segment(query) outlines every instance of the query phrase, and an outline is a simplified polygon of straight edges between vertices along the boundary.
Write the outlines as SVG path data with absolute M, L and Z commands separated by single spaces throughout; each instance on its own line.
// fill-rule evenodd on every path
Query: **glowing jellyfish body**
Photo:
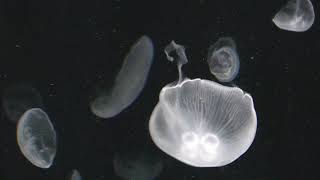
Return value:
M 314 22 L 315 17 L 314 10 L 312 3 L 308 0 L 290 0 L 285 6 L 281 8 L 279 12 L 274 16 L 273 21 L 278 28 L 285 30 L 299 32 L 307 31 L 312 25 Z
M 207 62 L 209 66 L 211 72 L 219 81 L 224 82 L 229 82 L 233 80 L 237 75 L 239 70 L 240 64 L 238 54 L 237 54 L 235 42 L 230 38 L 220 38 L 217 42 L 210 46 L 207 58 Z
M 8 119 L 16 123 L 23 114 L 23 113 L 29 109 L 34 108 L 43 108 L 42 98 L 41 98 L 40 94 L 37 90 L 30 86 L 26 84 L 16 84 L 16 85 L 8 87 L 4 92 L 3 94 L 2 103 L 4 110 L 5 114 L 7 115 Z
M 146 36 L 142 36 L 131 48 L 129 53 L 125 59 L 122 66 L 120 71 L 117 76 L 113 87 L 111 91 L 108 91 L 101 95 L 97 96 L 91 104 L 91 109 L 93 113 L 99 117 L 104 118 L 109 118 L 114 116 L 120 113 L 124 109 L 130 105 L 137 97 L 141 92 L 144 86 L 148 76 L 149 70 L 153 61 L 153 45 L 151 39 Z
M 159 96 L 159 101 L 152 113 L 149 123 L 149 129 L 152 140 L 161 150 L 173 157 L 189 165 L 199 167 L 216 167 L 226 165 L 234 161 L 247 151 L 254 139 L 257 126 L 257 120 L 252 98 L 249 94 L 244 93 L 240 88 L 224 86 L 209 80 L 195 79 L 186 79 L 174 85 L 170 84 L 162 89 Z M 181 58 L 177 58 L 177 63 L 180 63 Z
M 18 123 L 17 130 L 17 140 L 21 151 L 26 158 L 33 164 L 38 167 L 43 168 L 49 168 L 53 162 L 56 152 L 56 134 L 52 124 L 49 118 L 45 112 L 38 108 L 32 108 L 24 113 L 20 119 Z
M 78 170 L 74 169 L 72 172 L 70 179 L 71 180 L 82 180 L 82 178 Z

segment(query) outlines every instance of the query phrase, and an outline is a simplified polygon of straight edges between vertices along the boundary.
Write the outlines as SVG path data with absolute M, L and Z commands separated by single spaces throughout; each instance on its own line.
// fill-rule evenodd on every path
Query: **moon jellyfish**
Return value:
M 274 16 L 273 21 L 278 28 L 285 30 L 299 32 L 307 31 L 312 25 L 314 21 L 315 16 L 313 6 L 310 0 L 290 0 L 285 6 L 281 8 L 279 12 Z
M 115 80 L 113 88 L 109 91 L 96 97 L 91 104 L 91 109 L 94 114 L 99 117 L 104 118 L 109 118 L 114 116 L 118 114 L 127 107 L 135 100 L 142 90 L 145 84 L 151 65 L 153 61 L 153 46 L 152 42 L 150 38 L 146 36 L 142 36 L 131 48 L 123 63 L 122 67 Z
M 207 58 L 207 62 L 209 66 L 211 73 L 221 82 L 229 82 L 233 80 L 237 75 L 239 70 L 240 64 L 238 54 L 237 54 L 235 42 L 230 38 L 224 38 L 226 37 L 222 38 L 220 38 L 217 42 L 210 46 Z
M 33 164 L 38 167 L 43 168 L 49 168 L 53 162 L 56 152 L 56 134 L 52 124 L 49 118 L 46 113 L 42 110 L 38 108 L 32 108 L 24 113 L 20 119 L 18 123 L 17 130 L 17 140 L 21 151 L 26 158 Z
M 163 168 L 163 165 L 161 159 L 157 156 L 151 152 L 144 149 L 139 148 L 139 149 L 130 148 L 130 150 L 126 149 L 123 151 L 117 152 L 115 155 L 113 165 L 114 163 L 114 169 L 116 174 L 120 177 L 125 180 L 149 180 L 154 179 L 159 175 Z
M 24 112 L 32 108 L 44 108 L 43 104 L 42 99 L 39 92 L 35 89 L 29 85 L 25 84 L 17 84 L 12 86 L 11 86 L 4 90 L 2 101 L 3 108 L 5 113 L 9 120 L 14 121 L 12 122 L 17 122 Z
M 74 169 L 72 172 L 70 179 L 71 180 L 81 180 L 82 178 L 78 170 Z
M 176 84 L 169 84 L 162 89 L 159 96 L 159 101 L 153 111 L 149 123 L 149 129 L 152 140 L 162 151 L 186 164 L 197 167 L 217 167 L 226 165 L 234 161 L 247 151 L 252 143 L 255 136 L 257 125 L 257 120 L 252 97 L 237 87 L 229 87 L 221 85 L 212 81 L 199 79 L 186 79 Z M 178 64 L 179 62 L 181 58 L 177 58 Z

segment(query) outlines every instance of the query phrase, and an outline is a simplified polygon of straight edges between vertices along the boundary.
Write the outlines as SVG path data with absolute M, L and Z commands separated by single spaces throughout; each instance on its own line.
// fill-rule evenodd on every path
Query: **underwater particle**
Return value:
M 114 117 L 127 107 L 136 99 L 143 89 L 147 79 L 149 71 L 153 61 L 153 45 L 151 39 L 147 36 L 142 36 L 131 48 L 122 65 L 121 69 L 117 75 L 113 86 L 111 90 L 103 90 L 91 103 L 90 107 L 92 112 L 97 116 L 103 118 L 107 118 Z
M 44 111 L 39 108 L 33 108 L 28 110 L 23 114 L 18 122 L 17 129 L 17 139 L 19 147 L 23 155 L 34 165 L 41 168 L 48 168 L 52 165 L 56 152 L 56 134 L 53 126 L 48 116 Z
M 71 180 L 82 180 L 82 178 L 78 170 L 74 169 L 72 172 L 70 179 Z
M 163 165 L 161 159 L 152 152 L 150 150 L 139 148 L 141 147 L 135 148 L 131 147 L 129 152 L 128 149 L 127 149 L 117 152 L 115 155 L 113 163 L 115 172 L 118 176 L 125 180 L 130 180 L 134 179 L 141 180 L 148 180 L 155 179 L 161 172 L 163 168 Z
M 237 75 L 239 71 L 240 64 L 238 54 L 237 54 L 235 42 L 231 38 L 227 37 L 222 37 L 224 38 L 219 38 L 217 42 L 210 46 L 208 51 L 207 62 L 209 66 L 211 73 L 221 82 L 229 82 L 233 80 Z
M 306 31 L 313 25 L 315 17 L 314 10 L 313 6 L 310 0 L 289 0 L 286 5 L 281 8 L 279 12 L 274 16 L 273 21 L 275 25 L 281 29 L 291 31 L 298 32 L 302 32 Z
M 2 99 L 2 103 L 4 111 L 9 120 L 16 123 L 25 111 L 32 108 L 44 108 L 43 101 L 42 103 L 42 98 L 39 92 L 31 86 L 27 84 L 15 84 L 5 89 L 3 93 Z
M 162 89 L 159 96 L 159 101 L 153 111 L 149 123 L 149 132 L 154 143 L 164 152 L 178 160 L 189 165 L 197 167 L 217 167 L 226 165 L 234 161 L 247 151 L 254 139 L 257 126 L 257 120 L 252 97 L 237 87 L 229 87 L 221 85 L 212 81 L 199 79 L 185 79 L 177 84 L 170 83 Z

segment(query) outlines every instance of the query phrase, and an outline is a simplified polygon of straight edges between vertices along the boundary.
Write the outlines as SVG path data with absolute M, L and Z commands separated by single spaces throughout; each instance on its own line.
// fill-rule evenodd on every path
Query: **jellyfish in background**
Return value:
M 68 179 L 73 180 L 82 180 L 82 178 L 78 170 L 74 169 L 72 172 L 71 177 Z
M 56 152 L 56 134 L 53 126 L 49 118 L 46 113 L 42 110 L 38 108 L 33 108 L 28 110 L 23 114 L 18 123 L 17 130 L 17 140 L 21 151 L 26 158 L 33 164 L 38 167 L 43 168 L 48 168 L 52 165 Z
M 131 48 L 129 53 L 125 59 L 122 66 L 120 71 L 117 76 L 111 91 L 104 90 L 104 92 L 96 97 L 91 103 L 91 111 L 97 116 L 103 118 L 109 118 L 117 115 L 124 109 L 130 105 L 138 96 L 141 92 L 144 86 L 147 79 L 150 68 L 153 61 L 153 46 L 152 42 L 150 38 L 146 36 L 142 36 Z
M 116 153 L 113 161 L 115 173 L 120 177 L 125 180 L 148 180 L 155 179 L 161 172 L 163 168 L 163 165 L 161 159 L 152 152 L 149 150 L 138 147 L 137 148 L 131 147 L 129 152 L 127 148 L 126 150 L 122 151 Z
M 281 8 L 279 12 L 274 16 L 273 21 L 275 25 L 281 29 L 285 30 L 298 32 L 302 32 L 306 31 L 313 25 L 315 17 L 314 10 L 312 3 L 308 0 L 290 0 L 285 6 Z
M 16 123 L 25 111 L 32 108 L 44 108 L 43 102 L 39 92 L 31 86 L 26 84 L 16 84 L 5 89 L 3 94 L 2 103 L 4 111 L 9 120 Z
M 207 58 L 207 62 L 209 66 L 211 73 L 221 82 L 229 82 L 233 80 L 237 75 L 239 71 L 240 64 L 238 54 L 237 54 L 235 42 L 230 38 L 228 37 L 222 37 L 224 38 L 219 38 L 217 42 L 210 46 L 209 49 Z
M 149 123 L 149 129 L 152 140 L 161 150 L 180 161 L 189 165 L 197 167 L 217 167 L 226 165 L 234 161 L 247 151 L 254 139 L 257 126 L 257 120 L 252 97 L 248 94 L 244 93 L 240 88 L 224 86 L 209 80 L 195 79 L 187 79 L 187 78 L 177 84 L 169 84 L 162 89 L 159 96 L 159 101 L 152 113 Z M 182 58 L 176 58 L 178 65 Z

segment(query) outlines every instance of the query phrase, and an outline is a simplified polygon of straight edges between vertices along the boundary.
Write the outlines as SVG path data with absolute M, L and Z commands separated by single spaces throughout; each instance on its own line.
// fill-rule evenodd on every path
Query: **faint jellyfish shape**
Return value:
M 72 173 L 69 179 L 72 180 L 82 180 L 82 178 L 78 170 L 74 169 L 72 172 Z
M 4 111 L 9 120 L 16 123 L 25 111 L 32 108 L 44 108 L 43 102 L 39 92 L 31 86 L 26 84 L 16 84 L 14 85 L 9 87 L 4 90 L 3 94 L 2 103 Z
M 43 168 L 48 168 L 52 165 L 56 152 L 56 134 L 53 126 L 49 118 L 45 112 L 39 108 L 33 108 L 28 110 L 23 114 L 18 123 L 17 130 L 17 138 L 18 144 L 23 155 L 33 164 L 38 167 Z
M 186 79 L 176 85 L 170 84 L 162 89 L 159 96 L 159 101 L 152 113 L 149 123 L 149 129 L 152 140 L 161 150 L 180 161 L 195 167 L 217 167 L 226 165 L 234 161 L 247 151 L 254 139 L 257 126 L 257 120 L 252 97 L 237 87 L 229 87 L 221 85 L 212 81 L 199 79 Z
M 217 42 L 210 46 L 209 49 L 207 58 L 207 62 L 209 66 L 211 73 L 221 82 L 229 82 L 233 80 L 237 75 L 239 71 L 240 64 L 238 54 L 237 54 L 235 42 L 230 38 L 228 37 L 222 37 L 224 38 L 219 38 Z
M 153 153 L 145 149 L 140 148 L 136 149 L 132 147 L 131 147 L 129 151 L 126 149 L 116 153 L 114 159 L 113 163 L 115 172 L 118 176 L 125 180 L 148 180 L 155 179 L 161 172 L 163 168 L 163 164 L 160 158 Z
M 281 29 L 285 30 L 298 32 L 302 32 L 306 31 L 313 25 L 315 17 L 314 10 L 313 6 L 310 0 L 289 0 L 285 6 L 281 8 L 279 12 L 274 16 L 273 21 L 275 25 Z
M 118 73 L 111 91 L 104 91 L 103 94 L 99 94 L 91 103 L 90 107 L 92 112 L 97 116 L 103 118 L 109 118 L 117 115 L 124 109 L 130 105 L 138 96 L 141 92 L 144 86 L 148 76 L 149 71 L 153 61 L 153 44 L 151 40 L 148 36 L 142 36 L 131 48 L 122 65 L 120 72 Z

